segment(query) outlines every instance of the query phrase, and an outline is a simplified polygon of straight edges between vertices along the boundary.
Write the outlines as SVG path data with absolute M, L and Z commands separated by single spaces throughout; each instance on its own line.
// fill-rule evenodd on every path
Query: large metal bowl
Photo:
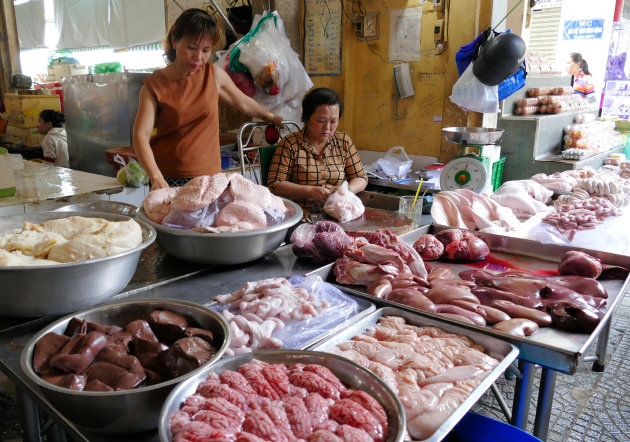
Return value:
M 131 204 L 121 202 L 104 200 L 99 201 L 90 201 L 70 204 L 59 207 L 53 210 L 55 212 L 80 211 L 86 211 L 119 214 L 134 217 L 138 208 Z
M 449 127 L 441 129 L 446 139 L 446 140 L 452 143 L 463 144 L 494 144 L 500 139 L 504 131 L 503 129 L 478 127 Z
M 142 251 L 155 240 L 156 234 L 152 226 L 142 221 L 136 221 L 141 225 L 143 241 L 139 246 L 112 256 L 79 262 L 42 266 L 14 266 L 10 267 L 0 266 L 1 295 L 0 300 L 0 312 L 4 315 L 27 317 L 63 314 L 82 309 L 104 302 L 121 291 L 129 282 L 134 274 Z M 48 220 L 66 218 L 72 216 L 95 217 L 102 218 L 112 221 L 125 221 L 131 218 L 127 216 L 103 213 L 81 211 L 79 212 L 46 212 L 0 217 L 0 234 L 8 232 L 16 228 L 22 228 L 25 221 L 37 224 Z
M 226 358 L 212 365 L 209 370 L 191 377 L 172 390 L 162 408 L 159 421 L 159 433 L 161 442 L 171 442 L 173 436 L 170 429 L 170 416 L 179 409 L 181 404 L 187 396 L 194 394 L 199 383 L 205 379 L 212 372 L 219 374 L 226 370 L 236 370 L 242 365 L 254 359 L 270 363 L 284 363 L 289 365 L 297 363 L 323 365 L 332 371 L 346 386 L 355 387 L 370 394 L 380 402 L 386 412 L 389 425 L 389 432 L 386 442 L 402 442 L 405 436 L 406 426 L 405 412 L 401 402 L 391 389 L 377 376 L 368 370 L 349 360 L 340 356 L 328 353 L 296 350 L 276 350 L 274 351 L 259 351 Z
M 174 386 L 185 379 L 199 375 L 204 376 L 213 363 L 219 359 L 228 348 L 231 335 L 228 324 L 220 314 L 198 304 L 177 300 L 136 300 L 103 305 L 69 315 L 46 327 L 31 338 L 22 352 L 20 361 L 22 369 L 29 379 L 36 383 L 46 397 L 57 410 L 80 427 L 111 434 L 121 434 L 148 430 L 157 428 L 160 410 L 169 393 Z M 74 317 L 103 324 L 123 326 L 135 319 L 142 318 L 147 319 L 150 313 L 158 307 L 187 315 L 197 322 L 199 326 L 212 331 L 220 344 L 217 353 L 204 365 L 184 375 L 159 384 L 130 390 L 106 392 L 97 392 L 75 391 L 53 385 L 41 379 L 35 372 L 32 366 L 32 360 L 36 341 L 51 331 L 62 335 L 69 321 Z
M 182 260 L 204 264 L 220 264 L 229 265 L 246 263 L 261 258 L 274 250 L 282 243 L 289 228 L 301 220 L 303 212 L 299 205 L 289 200 L 283 198 L 283 202 L 289 211 L 286 219 L 279 224 L 259 229 L 234 232 L 212 233 L 207 233 L 171 228 L 154 222 L 149 219 L 142 208 L 138 209 L 137 217 L 154 227 L 157 233 L 157 244 L 168 253 Z

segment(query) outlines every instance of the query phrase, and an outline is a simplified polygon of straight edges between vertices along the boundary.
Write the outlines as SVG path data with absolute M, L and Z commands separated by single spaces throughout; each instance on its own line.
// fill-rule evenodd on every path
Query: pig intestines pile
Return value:
M 174 441 L 199 440 L 265 440 L 269 441 L 304 440 L 329 440 L 384 441 L 388 434 L 388 423 L 385 410 L 377 400 L 366 392 L 347 387 L 325 366 L 314 364 L 270 364 L 257 360 L 253 360 L 234 371 L 225 370 L 219 375 L 212 373 L 198 385 L 195 394 L 187 397 L 179 410 L 170 416 L 170 425 Z

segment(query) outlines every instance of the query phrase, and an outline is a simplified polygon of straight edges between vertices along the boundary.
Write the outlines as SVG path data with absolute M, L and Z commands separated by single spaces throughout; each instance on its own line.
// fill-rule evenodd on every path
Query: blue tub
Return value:
M 444 442 L 536 442 L 541 440 L 518 428 L 508 424 L 476 413 L 468 412 L 453 429 L 444 440 Z

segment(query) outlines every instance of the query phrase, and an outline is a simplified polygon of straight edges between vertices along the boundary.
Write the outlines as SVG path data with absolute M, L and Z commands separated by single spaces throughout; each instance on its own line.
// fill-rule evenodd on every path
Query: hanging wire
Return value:
M 523 2 L 523 0 L 519 0 L 509 12 L 496 24 L 492 30 L 493 33 L 499 25 L 505 21 L 508 16 Z

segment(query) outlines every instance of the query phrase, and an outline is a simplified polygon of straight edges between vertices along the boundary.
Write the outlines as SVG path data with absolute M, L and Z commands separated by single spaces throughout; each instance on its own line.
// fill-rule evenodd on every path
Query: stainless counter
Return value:
M 17 213 L 16 212 L 6 213 L 11 206 L 35 205 L 48 200 L 68 201 L 72 198 L 95 193 L 115 194 L 123 191 L 123 186 L 114 178 L 55 166 L 50 163 L 38 163 L 21 159 L 20 166 L 14 168 L 14 172 L 17 190 L 16 195 L 10 197 L 0 198 L 0 215 Z
M 204 304 L 210 302 L 216 295 L 234 292 L 245 282 L 274 277 L 288 277 L 294 275 L 304 275 L 315 270 L 317 266 L 307 261 L 298 262 L 289 245 L 281 247 L 269 255 L 246 266 L 215 266 L 211 267 L 191 264 L 166 255 L 154 244 L 143 252 L 135 276 L 122 293 L 111 299 L 111 302 L 127 299 L 181 299 Z M 58 424 L 50 432 L 59 434 L 61 429 L 71 438 L 78 441 L 159 441 L 157 430 L 126 437 L 117 436 L 114 438 L 78 428 L 56 411 L 43 395 L 37 385 L 28 379 L 20 368 L 19 358 L 23 347 L 33 335 L 56 317 L 36 318 L 32 319 L 0 317 L 0 368 L 17 387 L 23 418 L 26 423 L 24 430 L 24 440 L 40 441 L 39 429 L 35 424 L 38 420 L 38 408 L 54 419 L 53 423 Z

